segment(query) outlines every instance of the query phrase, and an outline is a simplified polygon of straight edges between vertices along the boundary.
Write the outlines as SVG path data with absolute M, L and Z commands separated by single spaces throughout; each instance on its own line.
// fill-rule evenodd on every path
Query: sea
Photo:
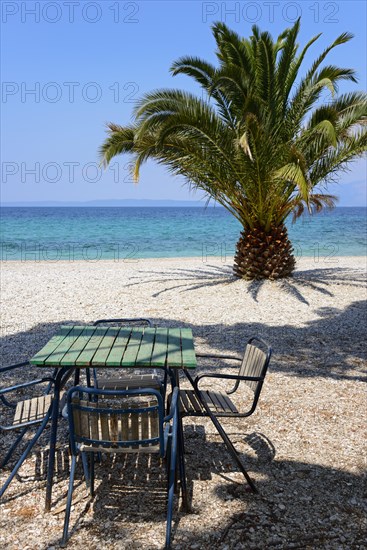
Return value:
M 1 261 L 54 261 L 65 260 L 72 261 L 83 260 L 91 262 L 107 259 L 118 261 L 132 261 L 143 258 L 200 257 L 208 261 L 212 258 L 219 258 L 224 262 L 233 257 L 241 229 L 240 223 L 222 207 L 2 207 L 0 225 L 1 233 Z M 312 257 L 316 260 L 330 261 L 337 256 L 366 256 L 367 212 L 366 207 L 339 207 L 333 210 L 302 217 L 294 224 L 289 220 L 287 225 L 296 258 Z

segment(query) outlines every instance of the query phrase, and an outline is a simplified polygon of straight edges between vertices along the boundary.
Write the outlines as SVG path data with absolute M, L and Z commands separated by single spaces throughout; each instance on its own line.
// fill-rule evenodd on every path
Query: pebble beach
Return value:
M 366 420 L 367 412 L 366 373 L 366 257 L 299 258 L 294 277 L 286 280 L 245 282 L 233 276 L 230 258 L 200 258 L 33 262 L 10 261 L 1 263 L 1 366 L 28 359 L 40 349 L 62 324 L 86 324 L 102 318 L 147 316 L 156 326 L 189 327 L 193 331 L 196 349 L 201 352 L 241 354 L 249 337 L 257 334 L 272 345 L 273 356 L 257 410 L 249 419 L 223 421 L 225 427 L 259 489 L 259 495 L 248 493 L 240 473 L 232 463 L 211 422 L 200 418 L 185 420 L 186 461 L 192 511 L 188 514 L 176 509 L 174 517 L 173 548 L 236 550 L 251 548 L 298 549 L 361 549 L 366 547 Z M 72 533 L 68 548 L 82 549 L 87 539 L 89 549 L 163 548 L 165 527 L 164 480 L 156 463 L 136 472 L 132 460 L 109 462 L 111 476 L 97 471 L 96 498 L 91 502 L 80 482 L 71 518 Z M 55 492 L 54 511 L 46 515 L 43 510 L 45 480 L 43 467 L 47 453 L 47 441 L 36 448 L 7 492 L 0 507 L 0 549 L 57 549 L 62 530 L 63 511 L 68 479 L 67 433 L 61 433 L 59 444 L 60 461 Z M 203 364 L 202 369 L 222 368 L 220 372 L 233 371 L 233 365 Z M 247 395 L 240 393 L 236 402 L 240 405 Z M 4 439 L 0 446 L 1 455 L 7 445 Z M 143 490 L 152 482 L 152 493 Z M 6 471 L 0 474 L 0 482 L 6 479 Z

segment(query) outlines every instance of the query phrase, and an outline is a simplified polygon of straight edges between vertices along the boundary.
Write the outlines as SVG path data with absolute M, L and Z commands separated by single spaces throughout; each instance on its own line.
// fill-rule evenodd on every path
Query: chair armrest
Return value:
M 169 422 L 173 417 L 175 413 L 175 408 L 176 410 L 178 405 L 179 389 L 175 387 L 172 393 L 172 395 L 170 407 L 170 411 L 168 415 L 164 417 L 163 421 L 165 422 L 163 423 Z
M 210 373 L 211 374 L 203 374 L 196 376 L 193 382 L 194 382 L 194 386 L 197 390 L 198 388 L 199 382 L 204 378 L 213 378 L 222 379 L 235 380 L 239 382 L 243 380 L 249 381 L 260 382 L 264 380 L 264 377 L 256 377 L 236 375 L 218 373 L 214 374 Z
M 215 378 L 220 379 L 235 380 L 235 383 L 232 389 L 226 391 L 227 395 L 231 395 L 237 391 L 239 384 L 242 380 L 247 381 L 260 382 L 264 382 L 264 377 L 254 377 L 242 375 L 234 375 L 218 373 L 216 374 L 206 374 L 198 375 L 194 380 L 194 388 L 198 391 L 200 391 L 198 386 L 201 379 L 204 378 Z
M 33 386 L 44 382 L 48 382 L 51 384 L 55 382 L 54 378 L 48 377 L 44 377 L 46 378 L 37 379 L 27 382 L 3 388 L 0 389 L 0 395 L 8 393 L 24 388 Z
M 29 361 L 25 361 L 25 362 L 14 364 L 9 366 L 1 367 L 0 369 L 0 373 L 6 372 L 14 369 L 28 365 L 30 365 Z
M 238 361 L 242 361 L 243 357 L 229 355 L 215 354 L 210 354 L 196 353 L 196 357 L 203 358 L 204 358 L 225 359 Z

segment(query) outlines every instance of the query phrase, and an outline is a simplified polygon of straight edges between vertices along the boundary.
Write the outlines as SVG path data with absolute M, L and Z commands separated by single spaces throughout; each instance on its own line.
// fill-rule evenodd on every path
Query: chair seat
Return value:
M 202 398 L 208 406 L 211 412 L 216 413 L 238 414 L 238 410 L 230 399 L 227 394 L 211 391 L 201 391 Z M 179 405 L 181 414 L 191 416 L 195 415 L 200 416 L 206 416 L 206 411 L 196 396 L 194 390 L 180 390 L 180 396 Z
M 15 411 L 12 428 L 26 424 L 31 424 L 41 423 L 45 417 L 52 403 L 53 395 L 47 394 L 18 402 Z M 65 392 L 60 392 L 60 406 L 64 398 Z
M 21 425 L 27 423 L 34 423 L 41 422 L 44 418 L 47 413 L 52 402 L 52 395 L 45 395 L 18 402 L 17 404 L 13 421 L 13 426 Z
M 81 444 L 79 448 L 81 452 L 103 452 L 123 454 L 134 453 L 151 454 L 155 454 L 159 453 L 160 448 L 159 444 L 155 445 L 136 445 L 128 447 L 112 447 L 114 446 L 106 447 L 98 445 L 91 445 Z
M 126 389 L 140 389 L 148 387 L 159 390 L 161 389 L 161 382 L 158 377 L 153 374 L 135 374 L 131 375 L 125 375 L 124 377 L 104 378 L 98 378 L 98 388 L 101 389 L 113 390 Z

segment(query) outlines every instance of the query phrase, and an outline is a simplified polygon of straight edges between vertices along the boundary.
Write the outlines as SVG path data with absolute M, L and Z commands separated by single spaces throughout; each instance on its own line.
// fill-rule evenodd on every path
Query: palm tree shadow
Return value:
M 351 268 L 334 266 L 332 267 L 322 267 L 306 270 L 296 270 L 292 277 L 271 281 L 267 279 L 248 281 L 243 280 L 244 288 L 256 303 L 260 292 L 268 284 L 276 284 L 278 288 L 286 294 L 291 295 L 300 302 L 309 306 L 309 302 L 302 291 L 309 290 L 332 298 L 334 294 L 327 288 L 331 284 L 346 285 L 362 288 L 366 282 L 365 273 Z M 157 275 L 154 279 L 146 277 L 146 271 L 139 271 L 137 276 L 131 278 L 125 288 L 141 285 L 155 283 L 166 283 L 164 288 L 155 292 L 152 296 L 157 297 L 171 291 L 187 292 L 206 287 L 213 287 L 223 284 L 231 284 L 242 281 L 233 273 L 232 266 L 225 265 L 203 264 L 203 267 L 191 268 L 179 268 L 173 269 L 168 272 L 162 271 L 150 271 L 151 276 Z
M 332 298 L 334 295 L 327 287 L 331 284 L 345 285 L 363 288 L 366 283 L 366 277 L 363 271 L 358 272 L 354 269 L 350 268 L 329 267 L 327 268 L 321 268 L 299 271 L 295 271 L 294 276 L 276 281 L 279 289 L 303 303 L 309 306 L 309 302 L 301 291 L 309 289 Z M 248 283 L 247 291 L 257 303 L 258 297 L 260 291 L 265 285 L 269 284 L 269 280 L 255 280 Z
M 169 274 L 164 271 L 152 271 L 149 273 L 159 276 L 155 279 L 146 279 L 146 272 L 139 272 L 144 278 L 138 276 L 131 278 L 137 280 L 125 286 L 126 288 L 143 284 L 159 283 L 176 281 L 172 286 L 168 286 L 152 295 L 154 298 L 160 295 L 173 290 L 182 289 L 181 292 L 191 291 L 205 287 L 216 286 L 224 283 L 230 284 L 239 280 L 232 272 L 232 267 L 226 266 L 207 265 L 205 269 L 200 268 L 192 269 L 188 269 L 179 268 L 170 270 Z

